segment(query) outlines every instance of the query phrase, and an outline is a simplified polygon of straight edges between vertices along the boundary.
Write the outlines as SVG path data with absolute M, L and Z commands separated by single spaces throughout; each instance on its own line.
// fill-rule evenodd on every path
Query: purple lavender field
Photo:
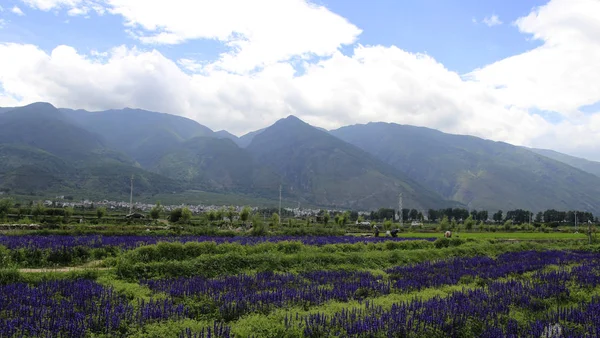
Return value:
M 0 337 L 53 337 L 126 336 L 147 337 L 164 335 L 177 337 L 412 337 L 600 337 L 600 254 L 583 251 L 552 250 L 509 252 L 494 257 L 480 256 L 451 258 L 392 267 L 377 271 L 324 270 L 301 272 L 263 272 L 226 275 L 215 278 L 191 277 L 144 279 L 124 282 L 105 275 L 96 281 L 87 279 L 10 283 L 0 286 Z
M 0 236 L 0 245 L 5 246 L 10 249 L 26 248 L 39 250 L 50 249 L 54 250 L 78 247 L 98 248 L 107 247 L 117 247 L 123 249 L 132 249 L 141 246 L 155 244 L 161 242 L 178 242 L 182 243 L 193 242 L 214 242 L 218 244 L 227 243 L 238 243 L 242 245 L 251 245 L 268 242 L 273 243 L 288 241 L 298 241 L 307 245 L 347 244 L 364 243 L 379 243 L 389 241 L 400 241 L 421 240 L 434 241 L 436 238 L 413 238 L 391 237 L 367 237 L 345 236 L 296 236 L 230 237 L 192 236 L 119 236 L 87 235 L 78 236 L 70 235 L 50 235 L 46 236 L 36 235 L 24 235 L 20 236 Z

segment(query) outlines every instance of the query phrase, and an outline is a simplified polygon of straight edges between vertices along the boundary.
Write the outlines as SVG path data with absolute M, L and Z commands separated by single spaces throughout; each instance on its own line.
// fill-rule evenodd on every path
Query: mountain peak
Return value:
M 213 133 L 219 138 L 223 138 L 230 139 L 235 141 L 239 138 L 225 130 L 220 130 Z
M 8 114 L 15 116 L 17 115 L 22 117 L 23 119 L 26 115 L 29 118 L 39 118 L 55 120 L 64 120 L 64 117 L 61 111 L 60 111 L 51 104 L 46 102 L 36 102 L 25 106 L 15 108 L 11 110 Z
M 41 109 L 57 109 L 53 105 L 47 102 L 35 102 L 28 105 L 23 106 L 22 108 Z
M 294 121 L 302 121 L 302 120 L 294 115 L 290 115 L 286 117 L 285 120 Z
M 313 127 L 299 118 L 293 115 L 290 115 L 285 118 L 283 118 L 274 123 L 271 127 L 282 127 L 288 128 L 293 127 L 304 127 L 308 126 Z

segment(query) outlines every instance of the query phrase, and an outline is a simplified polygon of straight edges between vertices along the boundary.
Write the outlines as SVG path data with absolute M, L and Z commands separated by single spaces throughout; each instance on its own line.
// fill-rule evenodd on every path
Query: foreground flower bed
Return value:
M 175 304 L 169 300 L 153 300 L 140 303 L 135 307 L 124 297 L 116 293 L 113 289 L 104 287 L 96 282 L 88 280 L 62 280 L 42 283 L 36 286 L 32 286 L 25 284 L 12 284 L 0 287 L 0 337 L 26 336 L 39 337 L 83 337 L 90 333 L 119 335 L 125 333 L 131 325 L 143 325 L 148 322 L 172 318 L 181 318 L 186 316 L 186 310 L 184 306 Z
M 97 335 L 126 336 L 166 325 L 173 337 L 222 337 L 245 336 L 249 318 L 258 318 L 263 328 L 278 327 L 277 336 L 310 337 L 338 336 L 343 337 L 540 337 L 555 333 L 557 337 L 596 337 L 600 335 L 600 253 L 561 251 L 523 251 L 502 254 L 497 257 L 462 257 L 395 267 L 379 273 L 360 271 L 318 271 L 298 273 L 280 273 L 266 272 L 209 278 L 197 277 L 141 280 L 138 287 L 150 293 L 150 297 L 129 299 L 112 288 L 89 280 L 70 280 L 42 282 L 35 286 L 20 283 L 0 286 L 0 337 L 32 336 L 81 337 Z M 454 285 L 453 291 L 443 296 L 427 296 L 432 290 Z M 411 296 L 402 301 L 386 302 L 387 297 Z M 173 329 L 173 323 L 182 323 Z M 189 322 L 201 324 L 189 326 Z

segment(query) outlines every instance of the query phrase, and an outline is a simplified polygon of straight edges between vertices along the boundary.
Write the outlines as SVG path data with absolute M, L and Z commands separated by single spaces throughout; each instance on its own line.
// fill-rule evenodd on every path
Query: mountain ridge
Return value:
M 492 141 L 470 136 L 447 134 L 433 129 L 388 123 L 370 123 L 344 127 L 331 131 L 332 134 L 373 154 L 383 161 L 406 173 L 410 177 L 446 197 L 467 204 L 471 203 L 473 208 L 483 208 L 488 210 L 525 208 L 538 211 L 552 208 L 565 209 L 598 210 L 600 180 L 595 176 L 563 163 L 507 143 Z
M 414 197 L 406 204 L 419 209 L 453 204 L 422 187 L 360 149 L 334 137 L 329 134 L 310 125 L 295 116 L 291 115 L 278 121 L 255 136 L 247 148 L 259 162 L 264 163 L 285 179 L 296 192 L 306 198 L 314 198 L 318 204 L 328 204 L 344 207 L 352 207 L 357 204 L 369 205 L 370 208 L 396 206 L 399 192 Z
M 598 209 L 597 176 L 565 163 L 579 158 L 567 157 L 561 161 L 538 153 L 544 150 L 532 150 L 472 136 L 447 134 L 434 129 L 379 122 L 349 126 L 329 131 L 312 126 L 291 114 L 267 127 L 238 137 L 224 130 L 215 132 L 195 121 L 180 116 L 129 108 L 92 112 L 84 110 L 58 109 L 47 103 L 35 103 L 29 106 L 0 108 L 0 157 L 6 164 L 0 167 L 0 188 L 13 191 L 23 185 L 29 193 L 37 191 L 41 193 L 64 189 L 69 192 L 94 189 L 99 194 L 108 192 L 98 181 L 124 195 L 128 189 L 129 173 L 136 173 L 144 183 L 140 193 L 157 194 L 179 192 L 192 189 L 228 194 L 240 194 L 277 200 L 280 183 L 284 199 L 312 205 L 370 209 L 396 206 L 399 192 L 403 193 L 406 206 L 420 209 L 470 205 L 475 208 L 498 209 L 528 208 L 536 210 L 549 206 L 556 209 Z M 353 136 L 343 135 L 345 130 L 375 128 L 376 132 L 358 132 Z M 112 186 L 102 176 L 102 170 L 109 172 L 119 182 Z M 39 180 L 27 183 L 20 178 L 37 176 Z M 54 141 L 54 148 L 45 144 Z M 77 178 L 70 183 L 69 175 Z
M 552 150 L 547 149 L 527 148 L 531 151 L 564 163 L 594 175 L 600 177 L 600 162 L 588 160 L 586 159 L 577 157 L 562 153 Z

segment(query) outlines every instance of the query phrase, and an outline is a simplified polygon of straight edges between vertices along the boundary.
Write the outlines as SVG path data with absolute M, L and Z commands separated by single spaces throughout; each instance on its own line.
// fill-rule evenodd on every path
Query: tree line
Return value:
M 462 208 L 447 208 L 443 209 L 429 209 L 426 214 L 428 222 L 440 222 L 444 217 L 459 222 L 464 222 L 469 216 L 472 220 L 485 222 L 492 221 L 496 223 L 503 223 L 507 221 L 511 221 L 515 224 L 521 224 L 533 222 L 540 223 L 560 223 L 581 224 L 591 222 L 598 223 L 598 217 L 594 217 L 593 213 L 584 211 L 559 211 L 551 209 L 535 214 L 529 210 L 520 209 L 510 210 L 506 212 L 499 210 L 491 215 L 487 210 L 469 210 Z M 374 221 L 380 221 L 397 219 L 397 209 L 387 208 L 380 208 L 379 210 L 370 212 L 367 219 Z M 422 212 L 415 209 L 402 209 L 402 215 L 403 221 L 423 221 L 425 218 Z
M 599 223 L 598 217 L 587 211 L 561 211 L 550 209 L 536 213 L 522 209 L 509 210 L 505 212 L 498 210 L 490 216 L 487 210 L 469 210 L 461 208 L 430 209 L 425 213 L 416 209 L 403 208 L 402 213 L 402 220 L 406 222 L 413 221 L 426 221 L 436 223 L 445 218 L 449 221 L 464 222 L 468 219 L 478 222 L 493 222 L 498 224 L 509 222 L 513 224 L 535 223 L 558 224 L 572 224 Z M 61 217 L 67 222 L 73 215 L 75 210 L 71 207 L 63 208 L 46 207 L 41 202 L 25 204 L 15 203 L 11 198 L 0 199 L 0 219 L 4 219 L 9 213 L 15 214 L 20 218 L 32 214 L 35 221 L 44 216 Z M 343 225 L 356 222 L 368 221 L 377 222 L 398 221 L 397 209 L 389 208 L 380 208 L 368 213 L 360 213 L 354 210 L 338 211 L 330 212 L 322 209 L 317 215 L 317 222 L 322 222 L 326 224 L 332 221 L 336 224 Z M 294 212 L 285 209 L 281 209 L 282 215 L 277 214 L 278 208 L 261 208 L 254 211 L 248 207 L 244 207 L 240 213 L 232 207 L 204 212 L 203 216 L 209 222 L 225 220 L 232 222 L 235 218 L 245 223 L 255 216 L 266 219 L 268 216 L 274 224 L 280 223 L 280 218 L 289 219 L 294 217 Z M 186 207 L 173 209 L 167 214 L 159 201 L 149 212 L 150 219 L 159 219 L 163 213 L 171 222 L 190 222 L 193 213 Z M 94 215 L 98 220 L 103 219 L 108 211 L 102 207 L 96 209 Z

